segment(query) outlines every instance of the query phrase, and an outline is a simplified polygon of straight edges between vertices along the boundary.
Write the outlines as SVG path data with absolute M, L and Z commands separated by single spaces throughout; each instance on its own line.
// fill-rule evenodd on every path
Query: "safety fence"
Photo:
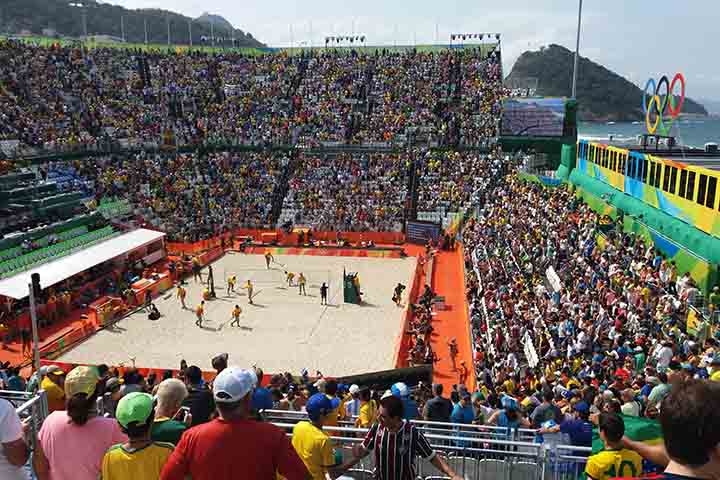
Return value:
M 9 401 L 15 408 L 22 422 L 28 425 L 28 431 L 27 436 L 31 449 L 34 449 L 38 433 L 43 422 L 48 415 L 47 395 L 43 389 L 34 394 L 29 392 L 9 391 L 0 390 L 0 398 Z
M 415 420 L 412 421 L 429 441 L 437 454 L 442 456 L 454 470 L 468 480 L 491 479 L 510 480 L 569 480 L 579 478 L 583 473 L 591 448 L 540 442 L 535 430 L 527 429 L 518 429 L 508 433 L 506 428 L 497 426 L 457 424 Z M 353 457 L 352 449 L 363 441 L 368 429 L 354 427 L 352 421 L 340 421 L 337 427 L 324 427 L 344 461 Z M 306 413 L 275 410 L 267 410 L 262 413 L 265 419 L 284 429 L 290 437 L 296 422 L 307 419 Z M 374 455 L 368 455 L 343 477 L 355 479 L 373 479 Z M 425 459 L 417 459 L 415 467 L 417 478 L 427 480 L 440 480 L 446 478 Z

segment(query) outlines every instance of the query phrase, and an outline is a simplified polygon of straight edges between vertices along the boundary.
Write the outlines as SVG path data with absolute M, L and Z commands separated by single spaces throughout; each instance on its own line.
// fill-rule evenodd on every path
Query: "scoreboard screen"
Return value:
M 503 103 L 503 107 L 501 127 L 501 136 L 539 136 L 556 137 L 563 136 L 565 115 L 565 99 L 561 98 L 508 98 Z

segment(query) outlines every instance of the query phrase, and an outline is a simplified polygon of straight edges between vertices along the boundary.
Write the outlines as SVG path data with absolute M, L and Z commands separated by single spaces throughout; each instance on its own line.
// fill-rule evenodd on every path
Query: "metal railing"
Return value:
M 47 396 L 45 390 L 40 390 L 34 394 L 29 392 L 9 391 L 0 390 L 0 399 L 4 399 L 10 402 L 15 408 L 21 420 L 29 425 L 27 437 L 30 447 L 34 450 L 37 439 L 37 435 L 43 422 L 48 415 L 48 409 Z
M 476 480 L 489 478 L 503 480 L 569 480 L 578 478 L 584 471 L 590 448 L 565 445 L 554 445 L 536 442 L 536 431 L 531 429 L 519 429 L 509 439 L 504 427 L 458 424 L 413 420 L 413 422 L 429 441 L 437 454 L 442 456 L 454 470 L 468 480 Z M 352 421 L 341 421 L 337 427 L 324 427 L 344 461 L 352 457 L 352 448 L 362 441 L 368 429 L 351 427 Z M 305 413 L 267 409 L 263 414 L 264 418 L 285 430 L 290 437 L 297 422 L 308 418 Z M 347 478 L 359 479 L 372 478 L 374 466 L 374 455 L 368 455 L 343 476 Z M 417 459 L 415 467 L 418 479 L 437 480 L 446 478 L 425 459 Z

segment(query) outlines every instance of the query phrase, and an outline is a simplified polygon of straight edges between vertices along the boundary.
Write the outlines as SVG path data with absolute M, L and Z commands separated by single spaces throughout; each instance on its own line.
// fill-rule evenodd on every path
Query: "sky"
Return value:
M 504 70 L 507 75 L 518 56 L 525 51 L 556 43 L 574 50 L 577 24 L 578 0 L 505 0 L 492 2 L 485 0 L 366 0 L 351 2 L 340 0 L 202 0 L 111 0 L 106 3 L 119 4 L 128 8 L 161 8 L 196 17 L 206 12 L 222 15 L 234 25 L 270 46 L 279 47 L 306 44 L 320 45 L 328 35 L 366 34 L 368 44 L 378 45 L 447 43 L 452 33 L 501 33 Z M 720 0 L 584 0 L 580 54 L 607 67 L 643 87 L 648 78 L 683 72 L 687 81 L 687 96 L 697 99 L 720 100 L 720 63 L 715 49 L 720 13 Z

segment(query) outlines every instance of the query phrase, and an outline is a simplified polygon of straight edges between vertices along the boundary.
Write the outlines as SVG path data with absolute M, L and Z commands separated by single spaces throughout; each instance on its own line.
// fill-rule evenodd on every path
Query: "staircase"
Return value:
M 289 189 L 289 180 L 293 177 L 299 161 L 297 149 L 289 152 L 290 159 L 288 163 L 284 169 L 282 174 L 276 185 L 273 195 L 272 206 L 269 222 L 271 226 L 277 227 L 282 211 L 284 199 Z

